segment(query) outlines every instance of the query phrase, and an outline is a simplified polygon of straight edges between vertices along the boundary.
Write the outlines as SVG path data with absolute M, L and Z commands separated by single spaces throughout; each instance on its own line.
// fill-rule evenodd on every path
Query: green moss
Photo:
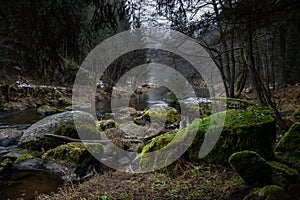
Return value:
M 29 153 L 25 153 L 27 154 L 21 154 L 20 157 L 19 155 L 15 161 L 15 163 L 17 163 L 30 159 L 34 158 L 34 156 Z
M 275 148 L 276 156 L 284 161 L 296 164 L 300 164 L 300 122 L 296 122 L 281 139 Z
M 71 101 L 66 98 L 59 98 L 58 100 L 58 104 L 61 105 L 70 105 L 73 103 L 69 102 Z
M 260 155 L 255 152 L 251 151 L 241 151 L 243 152 L 238 152 L 231 155 L 229 159 L 229 162 L 231 166 L 234 170 L 238 172 L 241 177 L 246 183 L 251 184 L 259 183 L 262 184 L 267 183 L 271 183 L 271 175 L 272 171 L 271 167 L 267 164 L 266 160 L 261 157 Z
M 283 174 L 287 175 L 285 176 L 294 177 L 299 175 L 299 174 L 297 170 L 289 167 L 282 163 L 277 162 L 273 161 L 268 161 L 267 164 L 271 166 L 273 171 L 276 172 Z
M 162 136 L 154 139 L 148 144 L 144 148 L 142 152 L 148 152 L 162 148 L 162 146 L 167 144 L 166 140 L 169 142 L 174 138 L 176 134 L 188 136 L 196 131 L 198 133 L 189 148 L 183 156 L 189 160 L 194 161 L 217 163 L 228 165 L 228 159 L 233 153 L 245 150 L 251 150 L 257 152 L 265 158 L 269 159 L 273 157 L 273 146 L 275 142 L 275 136 L 276 132 L 274 119 L 272 118 L 270 110 L 266 108 L 257 108 L 251 107 L 245 110 L 230 110 L 226 112 L 216 113 L 206 118 L 194 120 L 190 125 L 185 128 L 177 130 L 177 131 L 167 136 Z M 200 148 L 208 129 L 218 129 L 222 125 L 219 120 L 221 119 L 220 115 L 226 115 L 225 123 L 220 137 L 217 143 L 211 152 L 203 159 L 199 159 L 199 154 Z M 178 145 L 179 147 L 183 140 L 177 140 Z
M 57 139 L 46 137 L 40 137 L 35 140 L 27 142 L 22 143 L 22 147 L 32 150 L 39 150 L 37 151 L 44 150 L 48 150 L 56 147 L 60 145 L 64 144 L 64 141 L 59 140 Z
M 293 114 L 294 117 L 297 122 L 300 122 L 300 108 L 298 108 L 298 110 L 297 108 Z
M 2 160 L 1 159 L 0 166 L 0 175 L 4 174 L 10 171 L 11 171 L 12 165 L 13 164 L 12 160 L 8 159 L 10 158 L 6 158 Z
M 217 116 L 226 114 L 225 122 L 222 131 L 222 133 L 217 143 L 211 152 L 206 156 L 205 161 L 223 164 L 227 164 L 228 158 L 235 152 L 246 150 L 251 150 L 257 152 L 265 158 L 270 159 L 273 157 L 273 146 L 275 142 L 276 130 L 275 121 L 271 114 L 270 110 L 266 108 L 249 107 L 245 110 L 230 110 L 225 112 L 213 114 L 212 116 L 200 120 L 196 137 L 186 154 L 190 160 L 199 160 L 198 156 L 200 148 L 208 129 L 218 129 L 222 124 L 218 120 L 222 118 Z M 212 117 L 214 117 L 214 120 L 211 125 Z
M 53 134 L 58 135 L 65 136 L 73 138 L 79 138 L 77 131 L 77 130 L 74 124 L 62 124 L 58 126 L 53 133 Z
M 9 153 L 7 154 L 6 154 L 0 158 L 0 175 L 10 172 L 13 165 L 13 163 L 17 158 L 13 155 Z
M 45 161 L 50 161 L 58 163 L 64 165 L 82 169 L 87 167 L 92 164 L 96 162 L 95 158 L 91 155 L 86 147 L 81 143 L 71 143 L 63 145 L 57 147 L 53 149 L 48 150 L 42 157 Z M 99 144 L 90 144 L 89 148 L 93 149 L 94 147 L 94 151 L 102 151 L 102 146 Z
M 297 179 L 299 176 L 299 174 L 297 170 L 289 167 L 284 164 L 278 162 L 272 161 L 268 161 L 267 163 L 272 169 L 272 180 L 273 184 L 277 185 L 283 188 L 287 188 L 292 184 L 296 183 Z
M 115 128 L 117 127 L 117 123 L 113 120 L 102 120 L 101 122 L 100 120 L 99 127 L 102 131 L 105 131 L 106 129 Z
M 137 124 L 142 125 L 143 125 L 150 122 L 152 120 L 157 122 L 160 123 L 164 122 L 166 126 L 167 125 L 173 125 L 177 126 L 180 124 L 178 123 L 180 120 L 180 114 L 174 109 L 170 109 L 163 107 L 157 107 L 159 108 L 154 108 L 150 110 L 145 111 L 144 114 L 138 117 L 134 118 L 134 120 Z
M 252 192 L 243 199 L 245 200 L 291 200 L 291 197 L 281 188 L 275 185 L 268 185 L 261 189 L 257 189 Z

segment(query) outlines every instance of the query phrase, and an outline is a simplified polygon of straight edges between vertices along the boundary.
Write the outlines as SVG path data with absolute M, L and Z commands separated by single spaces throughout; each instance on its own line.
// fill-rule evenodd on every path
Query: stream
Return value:
M 30 171 L 11 171 L 10 173 L 0 176 L 0 199 L 3 200 L 12 199 L 29 200 L 34 199 L 37 194 L 44 193 L 49 193 L 57 191 L 58 187 L 63 184 L 59 178 L 41 171 Z M 45 117 L 38 113 L 36 109 L 28 109 L 24 110 L 20 110 L 4 112 L 0 112 L 0 130 L 6 129 L 23 130 L 27 129 L 29 126 Z M 150 95 L 146 95 L 136 101 L 130 106 L 134 107 L 138 110 L 143 110 L 147 108 L 154 107 L 167 106 L 166 102 L 163 101 L 161 94 L 156 94 L 156 91 L 152 96 L 150 91 Z M 96 112 L 98 119 L 104 119 L 107 114 L 111 112 L 110 107 L 110 100 L 104 100 L 96 103 Z M 200 102 L 207 102 L 207 99 L 188 99 L 182 103 L 189 104 L 196 104 Z M 5 154 L 6 151 L 10 148 L 17 148 L 14 146 L 8 147 L 4 147 L 0 146 L 0 156 Z

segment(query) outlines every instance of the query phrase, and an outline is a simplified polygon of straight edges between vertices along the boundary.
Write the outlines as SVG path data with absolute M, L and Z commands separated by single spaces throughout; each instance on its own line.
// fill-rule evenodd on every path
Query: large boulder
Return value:
M 241 151 L 243 152 L 238 152 L 231 155 L 229 159 L 229 162 L 232 168 L 237 172 L 238 172 L 241 177 L 246 183 L 251 184 L 267 184 L 271 183 L 271 178 L 272 170 L 271 166 L 268 165 L 266 160 L 261 157 L 260 155 L 253 151 Z
M 294 164 L 298 166 L 299 168 L 300 164 L 300 122 L 296 122 L 281 139 L 278 143 L 275 148 L 275 153 L 278 158 L 286 162 Z
M 271 111 L 267 108 L 260 108 L 250 107 L 245 110 L 230 110 L 226 112 L 226 117 L 220 138 L 210 153 L 203 159 L 199 159 L 199 152 L 208 128 L 218 128 L 223 125 L 218 123 L 214 124 L 210 124 L 211 116 L 200 120 L 194 120 L 190 125 L 183 129 L 176 130 L 174 133 L 157 137 L 153 139 L 145 146 L 140 157 L 142 158 L 145 153 L 163 148 L 165 146 L 177 135 L 182 135 L 183 139 L 191 133 L 196 131 L 197 133 L 192 143 L 184 155 L 185 158 L 192 161 L 201 161 L 228 165 L 228 159 L 233 153 L 245 150 L 250 150 L 259 153 L 263 158 L 268 159 L 273 158 L 273 147 L 276 137 L 275 119 L 271 115 Z M 176 148 L 179 150 L 183 143 L 179 136 L 175 143 Z M 213 114 L 219 116 L 225 112 Z M 171 154 L 177 152 L 170 152 Z
M 251 151 L 243 151 L 232 154 L 230 158 L 229 157 L 229 162 L 231 166 L 241 177 L 247 184 L 254 184 L 261 185 L 270 184 L 270 183 L 286 189 L 290 186 L 297 183 L 299 176 L 299 174 L 297 170 L 289 167 L 285 164 L 274 161 L 267 161 L 260 156 L 260 155 L 255 152 Z
M 45 118 L 32 125 L 32 126 L 25 130 L 18 144 L 21 147 L 29 148 L 35 150 L 47 150 L 58 146 L 66 142 L 62 139 L 50 137 L 48 135 L 57 135 L 78 139 L 79 137 L 77 133 L 79 131 L 85 133 L 84 139 L 100 139 L 100 133 L 97 129 L 93 116 L 88 113 L 80 111 L 67 111 L 67 112 L 56 114 Z M 75 127 L 74 121 L 74 117 L 83 120 L 79 125 Z
M 243 200 L 292 200 L 292 198 L 281 188 L 275 185 L 270 185 L 266 186 L 264 188 L 258 189 L 253 190 L 250 194 L 246 196 Z

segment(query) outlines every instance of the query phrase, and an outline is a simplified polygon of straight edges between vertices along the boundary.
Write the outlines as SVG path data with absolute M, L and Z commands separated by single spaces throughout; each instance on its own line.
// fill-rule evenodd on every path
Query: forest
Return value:
M 300 2 L 296 0 L 79 0 L 16 0 L 12 1 L 0 0 L 0 199 L 103 199 L 210 199 L 233 200 L 279 200 L 300 199 L 300 36 Z M 210 82 L 214 72 L 221 82 Z M 202 71 L 195 67 L 195 63 L 201 63 Z M 199 49 L 204 52 L 193 55 Z M 186 50 L 184 44 L 191 44 Z M 131 50 L 118 56 L 127 49 Z

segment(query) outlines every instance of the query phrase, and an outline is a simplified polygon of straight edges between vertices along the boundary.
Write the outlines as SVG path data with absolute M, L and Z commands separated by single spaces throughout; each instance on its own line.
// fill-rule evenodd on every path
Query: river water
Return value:
M 62 183 L 57 177 L 48 174 L 42 171 L 14 171 L 4 176 L 0 177 L 0 200 L 14 199 L 27 200 L 33 199 L 37 194 L 44 193 L 48 193 L 55 192 Z M 25 130 L 31 125 L 44 117 L 38 113 L 36 109 L 26 109 L 28 110 L 23 110 L 4 112 L 0 113 L 0 129 L 8 129 L 6 128 L 21 130 Z M 138 110 L 143 110 L 152 107 L 167 106 L 167 105 L 160 96 L 158 99 L 156 95 L 147 95 L 142 97 L 130 105 L 134 107 Z M 111 111 L 110 106 L 110 100 L 103 100 L 103 101 L 96 103 L 96 111 L 98 119 L 105 118 L 104 116 Z M 187 99 L 186 104 L 197 104 L 200 102 L 205 102 L 205 99 Z

